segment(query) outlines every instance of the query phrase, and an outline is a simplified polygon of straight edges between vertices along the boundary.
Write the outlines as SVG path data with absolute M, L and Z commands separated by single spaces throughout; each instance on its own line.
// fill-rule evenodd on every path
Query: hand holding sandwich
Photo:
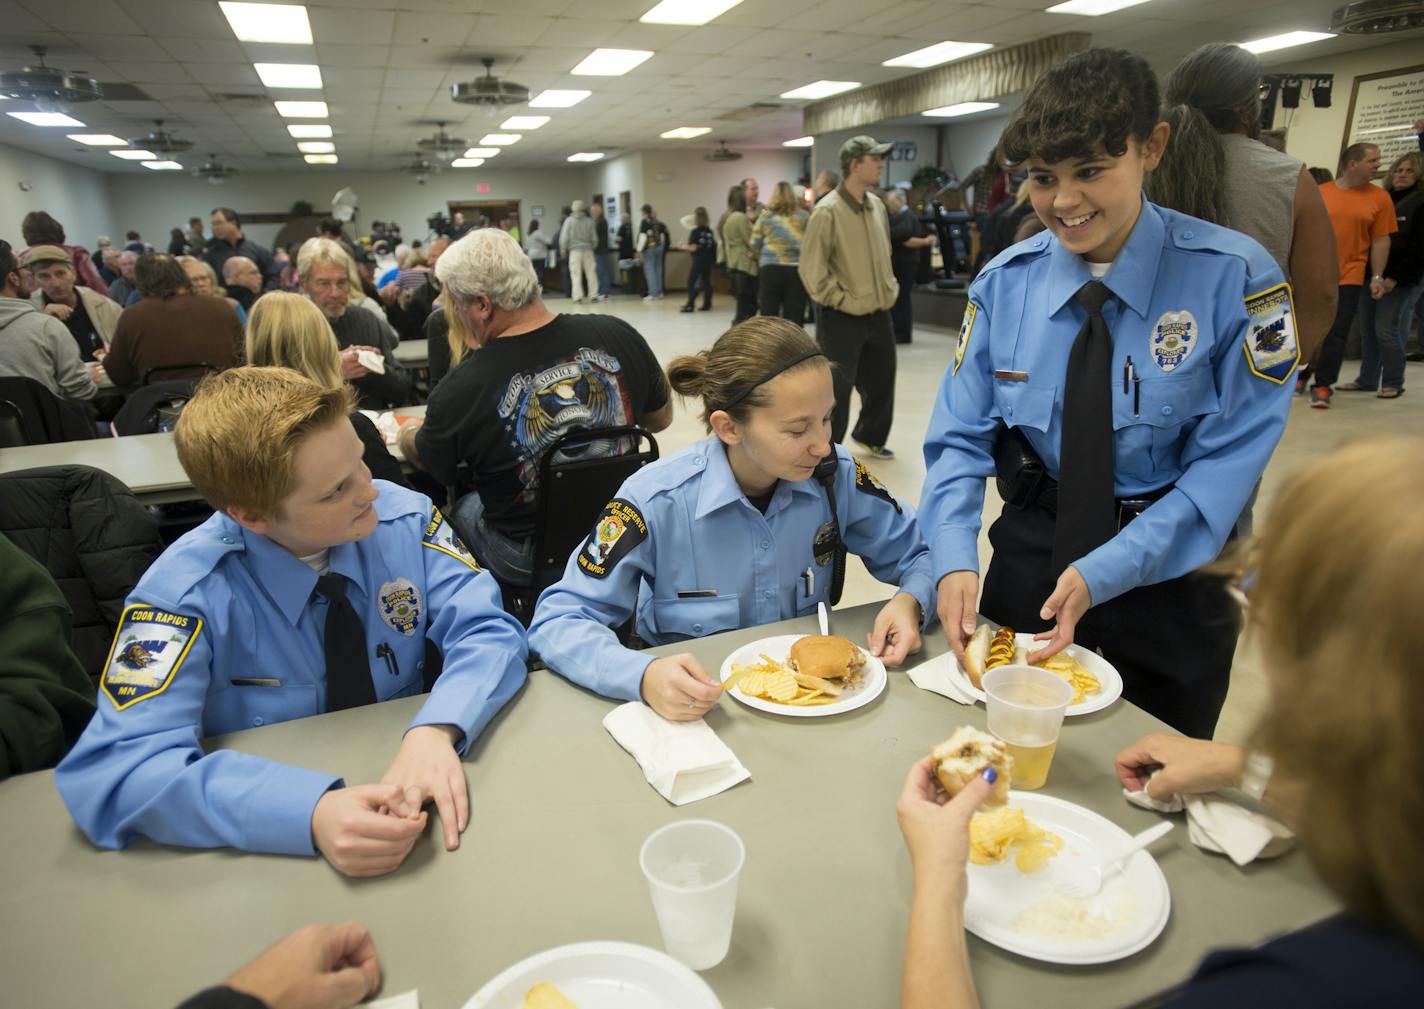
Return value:
M 658 714 L 671 721 L 691 721 L 700 719 L 722 696 L 722 686 L 707 674 L 695 657 L 687 652 L 654 660 L 645 670 L 642 678 L 641 693 L 644 701 Z
M 992 767 L 986 767 L 966 783 L 952 799 L 935 773 L 940 761 L 930 755 L 910 767 L 896 806 L 899 825 L 911 858 L 917 892 L 926 891 L 947 895 L 957 906 L 962 905 L 967 887 L 965 869 L 969 848 L 969 820 L 992 792 L 999 773 Z

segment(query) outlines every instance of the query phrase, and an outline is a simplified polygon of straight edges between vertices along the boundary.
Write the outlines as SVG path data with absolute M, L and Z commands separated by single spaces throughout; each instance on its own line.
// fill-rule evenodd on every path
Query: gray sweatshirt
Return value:
M 566 255 L 571 251 L 594 251 L 597 243 L 597 230 L 595 224 L 586 212 L 577 212 L 566 221 L 561 231 L 559 243 L 561 252 Z
M 82 364 L 77 346 L 67 327 L 57 319 L 35 309 L 29 301 L 0 296 L 0 375 L 25 377 L 38 381 L 58 397 L 73 400 L 89 400 L 97 393 L 97 387 Z

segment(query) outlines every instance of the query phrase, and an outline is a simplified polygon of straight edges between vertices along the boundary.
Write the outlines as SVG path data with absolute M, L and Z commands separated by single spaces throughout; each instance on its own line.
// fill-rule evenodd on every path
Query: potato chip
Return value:
M 1039 667 L 1053 673 L 1068 682 L 1075 692 L 1071 704 L 1081 703 L 1088 694 L 1095 694 L 1101 692 L 1101 685 L 1097 678 L 1078 661 L 1066 653 L 1061 652 L 1039 663 Z
M 987 865 L 1002 861 L 1013 847 L 1019 847 L 1015 859 L 1018 870 L 1027 873 L 1042 867 L 1062 846 L 1062 838 L 1031 823 L 1021 809 L 1008 806 L 976 814 L 970 821 L 970 859 L 974 864 Z

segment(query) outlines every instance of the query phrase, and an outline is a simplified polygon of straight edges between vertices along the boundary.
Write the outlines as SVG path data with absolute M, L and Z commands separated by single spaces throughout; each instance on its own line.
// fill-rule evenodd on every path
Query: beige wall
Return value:
M 36 210 L 45 210 L 65 227 L 67 243 L 82 245 L 92 250 L 99 235 L 108 235 L 122 246 L 122 227 L 117 230 L 105 174 L 0 144 L 0 237 L 10 242 L 17 250 L 25 247 L 19 228 L 24 215 Z M 20 188 L 27 183 L 31 188 L 27 191 Z
M 1287 152 L 1311 166 L 1327 167 L 1334 173 L 1343 141 L 1353 81 L 1355 77 L 1417 65 L 1424 63 L 1424 44 L 1416 37 L 1413 41 L 1395 43 L 1321 59 L 1312 59 L 1304 55 L 1289 62 L 1268 67 L 1274 73 L 1333 73 L 1335 77 L 1332 105 L 1327 109 L 1315 109 L 1310 99 L 1308 88 L 1303 92 L 1301 106 L 1295 110 L 1277 109 L 1275 126 L 1287 128 Z
M 685 241 L 688 231 L 679 223 L 682 216 L 691 214 L 696 206 L 706 206 L 714 223 L 725 207 L 728 189 L 748 176 L 758 179 L 761 200 L 765 203 L 776 181 L 786 181 L 794 185 L 802 173 L 803 153 L 800 149 L 744 150 L 742 160 L 720 163 L 703 161 L 704 149 L 678 150 L 648 149 L 642 152 L 643 198 L 635 199 L 634 212 L 644 202 L 650 203 L 662 221 L 668 226 L 674 243 Z

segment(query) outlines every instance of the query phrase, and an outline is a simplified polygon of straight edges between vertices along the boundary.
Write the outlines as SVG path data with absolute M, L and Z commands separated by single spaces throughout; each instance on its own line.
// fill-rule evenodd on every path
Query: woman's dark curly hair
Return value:
M 1094 48 L 1074 55 L 1041 75 L 1031 86 L 1026 98 L 999 139 L 998 154 L 1002 163 L 1017 166 L 1031 157 L 1050 164 L 1070 159 L 1092 157 L 1101 149 L 1115 157 L 1125 154 L 1130 140 L 1143 142 L 1160 120 L 1159 90 L 1155 76 L 1144 59 L 1123 49 Z

